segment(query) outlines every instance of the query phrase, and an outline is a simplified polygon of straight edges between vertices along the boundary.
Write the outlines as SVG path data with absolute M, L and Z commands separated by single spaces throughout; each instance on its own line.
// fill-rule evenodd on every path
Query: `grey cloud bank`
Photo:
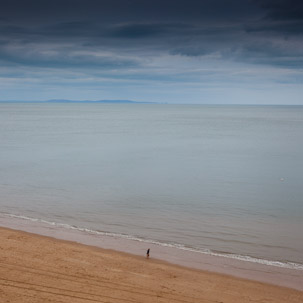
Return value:
M 1 1 L 0 24 L 0 100 L 18 99 L 35 100 L 58 98 L 75 99 L 124 99 L 179 103 L 206 103 L 301 104 L 303 72 L 303 1 L 263 1 L 259 0 L 207 1 L 82 1 L 22 1 Z

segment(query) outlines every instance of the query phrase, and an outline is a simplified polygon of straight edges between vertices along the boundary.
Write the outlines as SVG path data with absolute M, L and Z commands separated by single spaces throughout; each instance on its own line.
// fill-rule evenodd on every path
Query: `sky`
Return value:
M 117 99 L 152 102 L 196 104 L 303 104 L 303 0 L 173 0 L 14 0 L 0 0 L 0 101 L 35 101 L 54 99 L 87 100 Z

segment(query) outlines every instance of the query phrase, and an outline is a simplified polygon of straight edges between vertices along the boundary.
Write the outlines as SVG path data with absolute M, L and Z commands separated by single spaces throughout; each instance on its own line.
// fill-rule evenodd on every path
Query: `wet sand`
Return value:
M 237 303 L 257 301 L 262 302 L 303 302 L 303 292 L 297 290 L 205 271 L 192 269 L 168 263 L 151 258 L 147 259 L 143 256 L 138 256 L 99 248 L 10 229 L 0 228 L 0 302 L 118 302 L 230 302 Z
M 152 258 L 187 267 L 207 271 L 230 275 L 235 277 L 248 279 L 275 285 L 292 288 L 303 291 L 303 270 L 298 270 L 276 266 L 262 264 L 235 259 L 211 255 L 193 251 L 187 251 L 173 247 L 158 245 L 154 243 L 149 243 L 121 237 L 110 236 L 72 229 L 57 225 L 47 224 L 45 222 L 28 220 L 6 216 L 0 214 L 0 226 L 25 231 L 58 239 L 72 241 L 105 249 L 124 252 L 134 255 L 140 256 L 144 256 L 147 248 L 151 248 L 151 254 Z

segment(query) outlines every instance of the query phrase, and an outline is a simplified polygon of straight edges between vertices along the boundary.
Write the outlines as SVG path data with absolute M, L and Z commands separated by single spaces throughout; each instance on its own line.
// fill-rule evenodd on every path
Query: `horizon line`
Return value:
M 78 100 L 58 99 L 52 99 L 48 100 L 0 100 L 0 103 L 79 103 L 94 104 L 92 103 L 99 104 L 143 104 L 166 105 L 195 105 L 218 106 L 225 106 L 223 105 L 230 106 L 303 106 L 303 104 L 261 104 L 251 103 L 247 104 L 241 103 L 177 103 L 159 102 L 145 101 L 123 100 L 115 99 L 109 100 L 111 99 L 97 100 Z

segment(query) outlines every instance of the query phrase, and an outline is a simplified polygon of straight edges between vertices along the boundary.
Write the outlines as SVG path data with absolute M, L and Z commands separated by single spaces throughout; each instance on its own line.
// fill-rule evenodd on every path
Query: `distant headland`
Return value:
M 78 100 L 58 99 L 50 99 L 52 100 L 36 101 L 24 101 L 20 100 L 0 101 L 0 102 L 7 103 L 95 103 L 114 104 L 160 104 L 156 102 L 139 101 L 125 100 Z

